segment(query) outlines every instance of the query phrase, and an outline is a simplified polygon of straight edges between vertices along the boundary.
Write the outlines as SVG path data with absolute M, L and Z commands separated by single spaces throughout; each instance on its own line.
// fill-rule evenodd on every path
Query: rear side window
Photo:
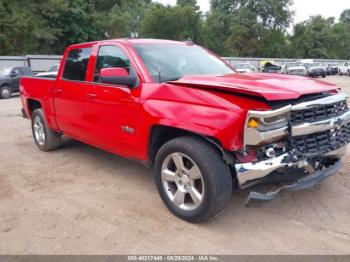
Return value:
M 33 74 L 30 68 L 24 67 L 22 68 L 23 74 L 24 75 L 32 75 Z
M 64 79 L 70 80 L 85 81 L 86 73 L 89 60 L 92 49 L 93 48 L 80 48 L 78 49 L 74 49 L 69 52 L 65 65 L 63 75 L 62 75 Z

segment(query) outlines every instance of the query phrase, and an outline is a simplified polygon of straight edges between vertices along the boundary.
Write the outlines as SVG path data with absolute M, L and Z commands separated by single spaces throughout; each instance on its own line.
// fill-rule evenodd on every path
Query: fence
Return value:
M 295 61 L 298 59 L 278 58 L 261 58 L 243 57 L 223 57 L 223 59 L 230 63 L 232 65 L 234 65 L 240 63 L 248 63 L 256 67 L 260 67 L 260 62 L 265 61 L 273 61 L 277 64 L 278 64 L 282 65 L 286 63 Z M 342 60 L 322 59 L 311 59 L 315 62 L 319 62 L 327 64 L 330 63 L 340 63 L 347 62 L 346 60 Z
M 29 55 L 25 56 L 0 56 L 0 68 L 3 67 L 28 66 L 32 69 L 33 72 L 40 72 L 47 71 L 50 67 L 54 65 L 59 64 L 62 57 L 57 55 Z M 239 63 L 249 63 L 255 67 L 259 67 L 261 61 L 273 61 L 278 64 L 283 64 L 289 62 L 295 61 L 297 59 L 277 58 L 263 58 L 241 57 L 223 57 L 227 61 L 232 65 Z M 319 59 L 318 59 L 313 60 L 324 63 L 341 63 L 346 61 L 344 60 Z
M 26 56 L 0 56 L 0 68 L 5 67 L 27 66 L 31 68 L 33 72 L 40 72 L 47 71 L 50 67 L 54 65 L 59 64 L 62 57 L 61 56 L 53 55 L 28 55 Z

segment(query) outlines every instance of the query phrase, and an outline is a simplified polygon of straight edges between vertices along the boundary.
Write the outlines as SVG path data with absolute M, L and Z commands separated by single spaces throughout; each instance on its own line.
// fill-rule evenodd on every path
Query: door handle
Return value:
M 87 95 L 91 98 L 95 98 L 98 96 L 94 93 L 88 93 Z
M 56 94 L 64 92 L 63 91 L 63 89 L 55 89 L 54 92 Z

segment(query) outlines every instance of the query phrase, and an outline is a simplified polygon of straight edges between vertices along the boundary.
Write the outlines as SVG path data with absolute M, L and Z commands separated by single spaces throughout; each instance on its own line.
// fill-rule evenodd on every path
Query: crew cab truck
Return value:
M 61 136 L 65 135 L 116 154 L 139 161 L 154 168 L 156 185 L 162 199 L 166 205 L 176 216 L 191 222 L 203 222 L 223 209 L 234 189 L 246 189 L 256 184 L 271 181 L 283 181 L 284 187 L 266 193 L 250 192 L 249 199 L 271 199 L 283 190 L 296 190 L 308 188 L 341 169 L 341 158 L 350 139 L 350 116 L 345 95 L 335 85 L 303 77 L 260 73 L 245 75 L 236 73 L 231 67 L 211 52 L 193 43 L 144 39 L 119 39 L 73 45 L 66 50 L 56 79 L 29 77 L 22 78 L 20 85 L 23 114 L 31 120 L 34 140 L 40 150 L 47 151 L 58 148 L 61 144 Z

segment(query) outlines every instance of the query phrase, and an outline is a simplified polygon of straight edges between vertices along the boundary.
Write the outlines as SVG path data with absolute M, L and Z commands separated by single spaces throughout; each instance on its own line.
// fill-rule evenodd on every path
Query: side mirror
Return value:
M 15 77 L 19 75 L 15 72 L 13 70 L 10 75 L 11 77 Z
M 120 68 L 114 67 L 116 68 L 104 68 L 100 70 L 99 75 L 99 79 L 101 83 L 112 84 L 125 86 L 130 87 L 135 87 L 135 86 L 137 82 L 137 77 L 135 76 L 130 76 L 125 68 Z

